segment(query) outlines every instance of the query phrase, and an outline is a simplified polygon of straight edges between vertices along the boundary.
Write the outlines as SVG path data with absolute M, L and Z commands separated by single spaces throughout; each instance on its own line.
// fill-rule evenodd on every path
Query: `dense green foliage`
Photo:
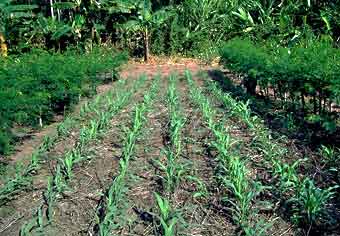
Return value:
M 339 103 L 340 93 L 340 73 L 340 52 L 326 43 L 320 43 L 312 45 L 306 48 L 295 46 L 297 47 L 286 48 L 274 46 L 263 46 L 255 44 L 248 40 L 235 39 L 226 43 L 221 51 L 222 58 L 227 67 L 245 76 L 245 84 L 248 90 L 252 89 L 250 84 L 254 85 L 259 84 L 262 93 L 268 96 L 273 89 L 274 97 L 286 102 L 288 97 L 294 106 L 299 103 L 298 109 L 305 111 L 310 108 L 312 114 L 311 119 L 315 119 L 317 114 L 320 115 L 332 112 L 332 103 Z M 335 124 L 324 123 L 328 129 L 334 129 Z
M 5 153 L 8 149 L 9 142 L 11 138 L 10 131 L 14 124 L 35 126 L 42 122 L 48 122 L 52 117 L 55 112 L 59 112 L 69 108 L 69 106 L 79 101 L 80 95 L 88 95 L 95 92 L 96 85 L 105 79 L 99 77 L 98 72 L 109 72 L 112 79 L 116 74 L 116 69 L 122 62 L 126 60 L 126 55 L 109 49 L 104 49 L 96 48 L 90 53 L 83 54 L 75 51 L 68 51 L 63 54 L 40 51 L 23 55 L 18 58 L 9 58 L 3 61 L 0 68 L 0 87 L 2 88 L 0 92 L 1 101 L 0 108 L 0 120 L 2 127 L 0 137 L 0 153 Z
M 167 1 L 153 0 L 102 0 L 98 1 L 82 0 L 39 1 L 35 0 L 7 0 L 0 2 L 0 31 L 5 34 L 11 51 L 19 51 L 35 46 L 62 49 L 69 45 L 89 45 L 93 42 L 106 42 L 110 41 L 120 47 L 129 48 L 132 54 L 143 55 L 142 51 L 146 50 L 145 40 L 150 38 L 150 48 L 153 53 L 164 54 L 180 53 L 189 55 L 204 56 L 213 52 L 215 47 L 222 42 L 239 35 L 249 36 L 260 41 L 270 39 L 281 45 L 303 44 L 307 41 L 312 41 L 323 38 L 338 43 L 340 35 L 340 7 L 337 0 L 325 1 L 307 0 L 289 1 L 273 0 L 172 0 Z

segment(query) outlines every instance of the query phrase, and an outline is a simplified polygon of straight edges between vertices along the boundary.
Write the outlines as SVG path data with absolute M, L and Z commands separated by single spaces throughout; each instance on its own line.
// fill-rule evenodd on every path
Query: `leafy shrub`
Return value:
M 255 81 L 255 87 L 259 84 L 262 93 L 268 95 L 269 88 L 273 89 L 276 97 L 286 101 L 287 94 L 293 104 L 300 103 L 300 107 L 305 111 L 307 101 L 311 101 L 312 109 L 314 114 L 324 115 L 331 112 L 331 103 L 339 103 L 340 85 L 340 51 L 325 43 L 316 43 L 312 46 L 305 48 L 301 47 L 287 48 L 259 45 L 255 44 L 249 40 L 239 39 L 239 38 L 230 41 L 224 45 L 220 52 L 223 61 L 227 67 L 246 76 L 244 83 L 248 91 L 247 82 L 250 80 Z
M 36 126 L 40 120 L 48 122 L 52 117 L 55 112 L 59 112 L 73 104 L 79 101 L 79 95 L 84 95 L 94 91 L 97 85 L 102 82 L 97 76 L 99 72 L 110 72 L 114 76 L 119 65 L 126 60 L 126 55 L 109 49 L 95 48 L 92 52 L 82 54 L 78 52 L 70 50 L 63 54 L 44 51 L 36 50 L 31 53 L 23 55 L 17 58 L 10 58 L 3 62 L 0 68 L 0 100 L 1 98 L 0 110 L 1 124 L 11 127 L 15 124 Z M 7 129 L 3 131 L 2 138 L 4 145 L 1 144 L 0 153 L 4 153 L 7 148 L 8 140 L 4 137 L 9 137 Z

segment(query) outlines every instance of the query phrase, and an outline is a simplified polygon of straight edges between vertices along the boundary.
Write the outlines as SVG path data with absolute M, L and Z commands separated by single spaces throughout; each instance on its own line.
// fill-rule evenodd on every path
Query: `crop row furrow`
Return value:
M 306 160 L 300 159 L 290 164 L 284 161 L 286 154 L 288 150 L 280 145 L 277 141 L 273 140 L 269 131 L 258 116 L 253 115 L 249 107 L 249 103 L 235 100 L 231 95 L 222 91 L 215 82 L 210 82 L 208 86 L 210 93 L 222 102 L 224 107 L 230 110 L 231 114 L 239 119 L 246 124 L 249 130 L 254 133 L 252 145 L 255 148 L 264 156 L 264 164 L 275 180 L 277 188 L 271 189 L 280 195 L 278 196 L 286 203 L 281 206 L 291 206 L 291 215 L 293 222 L 304 225 L 307 231 L 310 231 L 312 226 L 316 224 L 319 218 L 326 215 L 326 206 L 335 193 L 334 189 L 338 186 L 322 189 L 317 187 L 312 178 L 304 176 L 302 178 L 297 171 L 298 166 Z
M 250 171 L 246 166 L 246 162 L 237 152 L 236 145 L 238 141 L 231 137 L 230 131 L 225 127 L 224 122 L 216 122 L 217 111 L 214 108 L 209 100 L 203 93 L 202 89 L 198 88 L 193 80 L 190 72 L 186 71 L 185 75 L 190 88 L 190 96 L 192 100 L 200 110 L 208 128 L 212 132 L 213 140 L 210 144 L 211 147 L 217 151 L 217 160 L 219 164 L 218 178 L 220 182 L 228 191 L 232 193 L 232 196 L 226 196 L 224 200 L 228 204 L 233 216 L 233 220 L 246 235 L 264 235 L 266 229 L 261 222 L 261 220 L 255 219 L 258 217 L 256 207 L 254 206 L 254 202 L 261 191 L 262 191 L 263 187 L 259 182 L 253 180 L 249 177 Z
M 166 158 L 165 163 L 160 160 L 156 162 L 163 173 L 161 176 L 164 192 L 165 193 L 155 193 L 155 197 L 157 205 L 157 221 L 155 221 L 157 230 L 161 235 L 168 236 L 172 236 L 176 235 L 176 230 L 179 219 L 178 209 L 175 209 L 172 205 L 172 197 L 185 174 L 185 167 L 180 158 L 182 154 L 183 148 L 182 132 L 185 125 L 186 119 L 181 110 L 180 97 L 179 99 L 177 88 L 177 79 L 176 75 L 171 75 L 169 78 L 169 84 L 167 92 L 166 101 L 168 112 L 168 121 L 167 130 L 168 142 L 163 152 Z
M 141 130 L 147 121 L 147 114 L 150 110 L 159 88 L 159 78 L 154 81 L 150 90 L 144 97 L 144 101 L 136 105 L 133 117 L 132 118 L 132 126 L 128 129 L 123 146 L 123 152 L 119 164 L 120 166 L 118 175 L 114 177 L 111 185 L 105 193 L 103 193 L 103 197 L 96 212 L 96 224 L 93 229 L 95 235 L 105 236 L 112 235 L 112 231 L 117 229 L 121 226 L 118 220 L 119 214 L 125 209 L 122 209 L 122 203 L 124 200 L 126 184 L 126 177 L 128 173 L 129 164 L 130 160 L 134 157 L 136 141 L 141 134 Z
M 96 116 L 91 118 L 88 125 L 81 128 L 79 134 L 79 138 L 73 148 L 65 153 L 64 158 L 59 160 L 56 166 L 54 175 L 48 178 L 48 182 L 47 187 L 43 194 L 43 203 L 37 209 L 34 218 L 22 226 L 21 231 L 21 235 L 29 235 L 32 230 L 36 229 L 41 232 L 43 232 L 45 225 L 52 223 L 53 213 L 53 209 L 59 196 L 63 194 L 65 190 L 70 189 L 69 184 L 73 177 L 73 170 L 76 165 L 88 159 L 87 150 L 87 144 L 92 141 L 98 138 L 100 133 L 102 133 L 110 127 L 110 120 L 124 107 L 128 104 L 132 95 L 145 83 L 145 78 L 142 78 L 136 82 L 132 90 L 117 90 L 115 102 L 110 103 L 111 108 L 106 111 L 101 112 Z

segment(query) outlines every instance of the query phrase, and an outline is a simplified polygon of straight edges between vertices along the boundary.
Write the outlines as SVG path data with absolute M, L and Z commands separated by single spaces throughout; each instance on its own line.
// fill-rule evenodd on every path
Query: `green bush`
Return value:
M 283 101 L 286 94 L 293 102 L 300 101 L 303 110 L 305 107 L 305 100 L 308 97 L 312 98 L 313 110 L 315 114 L 320 114 L 329 111 L 329 104 L 332 102 L 339 103 L 340 86 L 340 51 L 325 43 L 317 43 L 307 48 L 298 47 L 290 48 L 275 47 L 255 44 L 249 40 L 239 39 L 234 39 L 225 44 L 220 52 L 223 61 L 227 67 L 235 71 L 244 75 L 247 79 L 251 78 L 257 82 L 264 94 L 268 93 L 268 87 L 274 90 L 276 97 L 281 98 Z
M 95 48 L 91 53 L 80 53 L 72 50 L 68 51 L 63 54 L 36 50 L 28 54 L 15 58 L 10 58 L 3 61 L 0 67 L 0 87 L 2 88 L 0 92 L 0 114 L 2 126 L 12 127 L 14 124 L 35 126 L 39 124 L 40 119 L 47 123 L 50 120 L 54 113 L 62 111 L 78 101 L 80 95 L 85 95 L 91 92 L 95 91 L 96 86 L 103 81 L 98 74 L 100 72 L 110 72 L 114 77 L 116 72 L 117 67 L 126 61 L 126 54 L 119 53 L 111 49 Z M 4 153 L 8 148 L 9 136 L 8 129 L 3 129 L 1 137 L 0 153 Z

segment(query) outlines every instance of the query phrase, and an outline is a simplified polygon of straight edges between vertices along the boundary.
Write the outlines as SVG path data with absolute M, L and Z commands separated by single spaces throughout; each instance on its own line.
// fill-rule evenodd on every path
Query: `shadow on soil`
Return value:
M 212 80 L 217 82 L 221 89 L 226 92 L 230 93 L 233 98 L 244 101 L 250 100 L 250 107 L 253 113 L 257 115 L 264 120 L 266 126 L 271 129 L 274 136 L 284 135 L 291 139 L 298 140 L 300 145 L 303 145 L 312 149 L 313 150 L 317 150 L 322 145 L 337 147 L 340 147 L 340 127 L 338 127 L 334 133 L 330 134 L 319 124 L 312 124 L 307 122 L 304 118 L 304 113 L 291 109 L 283 109 L 280 103 L 259 95 L 255 97 L 247 94 L 246 93 L 241 85 L 234 83 L 232 79 L 232 74 L 224 72 L 220 70 L 207 70 L 209 76 Z
M 327 133 L 321 126 L 320 124 L 311 124 L 305 121 L 301 113 L 287 109 L 283 109 L 278 102 L 257 95 L 256 97 L 248 95 L 240 84 L 235 83 L 234 75 L 220 70 L 209 70 L 207 72 L 210 79 L 217 82 L 217 83 L 223 91 L 230 94 L 234 99 L 246 102 L 248 100 L 250 100 L 250 107 L 253 113 L 259 116 L 263 120 L 265 125 L 272 131 L 272 135 L 277 138 L 284 135 L 293 140 L 297 140 L 298 147 L 302 147 L 301 150 L 305 147 L 310 149 L 313 152 L 318 150 L 321 145 L 340 147 L 340 127 L 332 134 Z M 338 202 L 339 196 L 338 194 L 334 201 L 335 203 L 331 209 L 329 209 L 329 214 L 333 216 L 333 219 L 337 219 L 337 220 L 315 226 L 309 233 L 310 236 L 323 235 L 339 235 L 338 233 L 334 234 L 333 233 L 338 231 L 339 227 L 337 222 L 339 222 L 339 215 L 338 211 L 339 207 Z M 287 221 L 292 212 L 281 212 Z M 291 209 L 291 206 L 284 206 L 284 209 Z

